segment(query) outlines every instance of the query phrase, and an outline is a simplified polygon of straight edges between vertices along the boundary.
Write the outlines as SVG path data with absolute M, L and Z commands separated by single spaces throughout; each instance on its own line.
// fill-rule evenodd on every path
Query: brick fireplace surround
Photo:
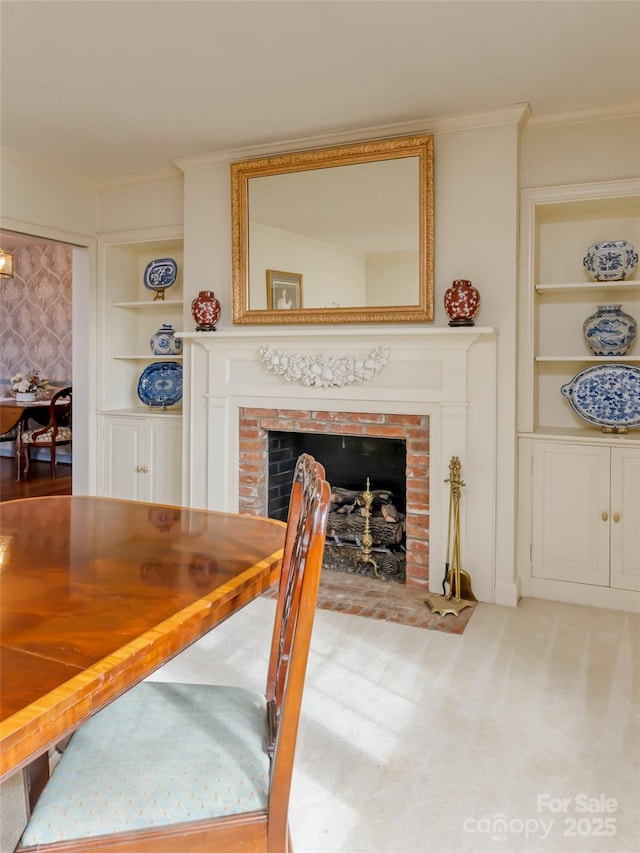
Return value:
M 180 333 L 184 341 L 183 449 L 184 495 L 190 506 L 226 511 L 264 512 L 267 449 L 264 437 L 269 429 L 333 432 L 406 438 L 408 455 L 409 549 L 411 584 L 440 593 L 447 546 L 448 487 L 449 461 L 453 455 L 460 457 L 464 482 L 462 508 L 461 561 L 472 577 L 474 594 L 481 602 L 516 603 L 512 576 L 504 583 L 496 579 L 496 544 L 499 534 L 496 505 L 496 371 L 497 343 L 494 329 L 479 327 L 454 329 L 418 324 L 376 326 L 328 326 L 301 328 L 258 326 Z M 336 383 L 277 373 L 265 356 L 265 347 L 281 361 L 298 365 L 302 358 L 322 367 L 329 361 L 343 367 L 350 359 L 366 364 L 374 351 L 383 348 L 388 357 L 377 371 Z
M 428 586 L 429 574 L 429 434 L 428 416 L 356 412 L 333 412 L 318 410 L 267 409 L 247 407 L 239 410 L 239 511 L 257 515 L 267 515 L 267 484 L 268 431 L 275 431 L 351 435 L 405 440 L 406 444 L 406 576 L 407 586 Z

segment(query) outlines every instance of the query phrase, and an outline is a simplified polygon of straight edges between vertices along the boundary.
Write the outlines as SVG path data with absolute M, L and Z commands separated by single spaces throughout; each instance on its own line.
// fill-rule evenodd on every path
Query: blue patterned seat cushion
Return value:
M 26 846 L 215 817 L 267 809 L 270 762 L 266 752 L 266 701 L 262 695 L 242 689 L 220 686 L 144 682 L 100 712 L 77 731 L 62 756 L 36 806 L 20 843 Z

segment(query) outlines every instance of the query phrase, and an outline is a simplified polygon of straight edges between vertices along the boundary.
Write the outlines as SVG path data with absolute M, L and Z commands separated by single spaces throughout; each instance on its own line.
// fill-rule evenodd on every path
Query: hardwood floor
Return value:
M 71 465 L 59 463 L 57 467 L 57 475 L 54 480 L 50 475 L 50 465 L 48 461 L 35 461 L 30 464 L 29 477 L 17 483 L 15 478 L 16 474 L 15 460 L 11 457 L 0 457 L 0 501 L 7 501 L 21 498 L 51 495 L 66 495 L 72 493 Z

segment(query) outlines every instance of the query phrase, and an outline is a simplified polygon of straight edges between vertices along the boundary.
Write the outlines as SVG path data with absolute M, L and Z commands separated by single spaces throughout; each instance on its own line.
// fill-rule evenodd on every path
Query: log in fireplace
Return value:
M 282 520 L 286 519 L 294 466 L 299 453 L 308 452 L 324 465 L 327 477 L 332 487 L 332 501 L 329 517 L 324 565 L 326 569 L 372 575 L 405 583 L 406 571 L 405 519 L 406 515 L 406 441 L 402 439 L 362 436 L 277 431 L 268 432 L 268 516 Z M 371 485 L 370 509 L 366 507 L 363 497 L 368 481 Z M 362 560 L 362 551 L 368 541 L 374 552 Z

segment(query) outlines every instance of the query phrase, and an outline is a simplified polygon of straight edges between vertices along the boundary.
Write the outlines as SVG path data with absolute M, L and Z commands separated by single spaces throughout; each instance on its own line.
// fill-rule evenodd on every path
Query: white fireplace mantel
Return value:
M 446 556 L 449 460 L 454 455 L 460 457 L 463 477 L 461 566 L 470 573 L 474 593 L 479 600 L 494 602 L 496 534 L 496 332 L 491 327 L 426 327 L 418 324 L 402 326 L 338 326 L 287 328 L 246 327 L 206 332 L 178 332 L 184 343 L 184 496 L 190 505 L 225 511 L 238 510 L 239 410 L 244 407 L 429 415 L 430 421 L 430 469 L 429 554 L 431 590 L 440 591 Z M 319 354 L 338 361 L 364 358 L 378 348 L 389 352 L 383 363 L 358 380 L 340 385 L 319 387 L 279 375 L 266 366 L 259 351 L 265 346 L 316 364 Z

